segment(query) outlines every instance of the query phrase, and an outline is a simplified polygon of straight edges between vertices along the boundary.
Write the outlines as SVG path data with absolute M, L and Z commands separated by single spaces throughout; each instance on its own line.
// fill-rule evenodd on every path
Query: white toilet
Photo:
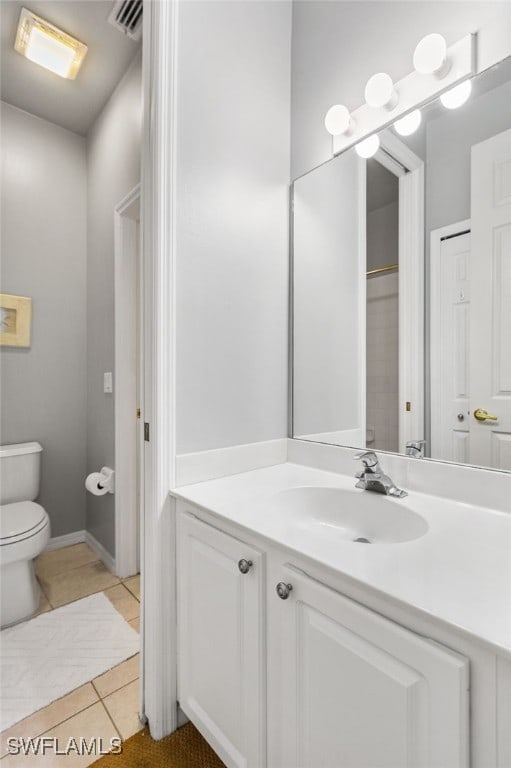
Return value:
M 40 593 L 40 588 L 36 580 L 33 560 L 45 548 L 50 536 L 50 521 L 45 509 L 33 501 L 39 494 L 41 446 L 38 442 L 0 446 L 0 627 L 4 628 L 30 617 L 38 608 Z

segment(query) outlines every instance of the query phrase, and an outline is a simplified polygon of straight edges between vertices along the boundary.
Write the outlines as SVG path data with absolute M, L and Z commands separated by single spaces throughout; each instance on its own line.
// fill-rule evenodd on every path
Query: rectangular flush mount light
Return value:
M 64 78 L 75 79 L 87 51 L 86 45 L 23 7 L 20 16 L 15 44 L 15 50 L 32 61 Z

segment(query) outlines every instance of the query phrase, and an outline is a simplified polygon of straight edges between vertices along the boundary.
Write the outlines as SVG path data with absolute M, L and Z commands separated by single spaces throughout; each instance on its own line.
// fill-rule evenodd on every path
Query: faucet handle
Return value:
M 422 440 L 414 440 L 406 442 L 405 449 L 406 455 L 411 457 L 418 458 L 422 458 L 424 455 L 424 449 L 427 443 L 423 438 Z
M 364 451 L 353 456 L 354 460 L 361 460 L 366 468 L 370 468 L 374 467 L 378 465 L 378 459 L 374 451 Z

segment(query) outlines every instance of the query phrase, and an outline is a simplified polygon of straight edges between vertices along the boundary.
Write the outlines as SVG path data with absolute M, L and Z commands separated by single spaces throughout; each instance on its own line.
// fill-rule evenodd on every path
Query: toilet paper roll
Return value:
M 99 496 L 105 495 L 108 491 L 104 484 L 107 478 L 103 474 L 99 472 L 93 472 L 87 476 L 85 483 L 86 489 L 94 495 Z

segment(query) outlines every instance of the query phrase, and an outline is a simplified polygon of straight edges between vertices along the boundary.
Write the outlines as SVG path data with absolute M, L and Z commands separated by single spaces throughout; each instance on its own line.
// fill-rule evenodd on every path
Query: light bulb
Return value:
M 371 157 L 378 151 L 380 144 L 378 135 L 374 134 L 355 145 L 355 149 L 358 155 L 362 158 L 367 159 Z
M 385 73 L 377 73 L 368 80 L 365 89 L 365 100 L 368 106 L 375 108 L 383 108 L 392 109 L 398 104 L 398 95 L 396 91 L 391 77 Z
M 455 109 L 463 105 L 468 99 L 472 90 L 472 84 L 471 80 L 467 80 L 442 94 L 440 97 L 441 104 L 448 109 Z
M 352 131 L 354 123 L 351 117 L 349 110 L 343 105 L 333 105 L 328 111 L 325 117 L 325 126 L 328 132 L 333 135 L 348 134 Z
M 415 110 L 404 117 L 398 120 L 394 124 L 394 128 L 399 135 L 404 136 L 408 136 L 414 133 L 420 126 L 422 118 L 420 110 Z
M 437 33 L 433 33 L 426 36 L 419 42 L 415 49 L 413 60 L 414 67 L 417 72 L 421 74 L 434 74 L 440 77 L 444 77 L 450 69 L 450 63 L 447 56 L 447 45 L 443 36 Z

